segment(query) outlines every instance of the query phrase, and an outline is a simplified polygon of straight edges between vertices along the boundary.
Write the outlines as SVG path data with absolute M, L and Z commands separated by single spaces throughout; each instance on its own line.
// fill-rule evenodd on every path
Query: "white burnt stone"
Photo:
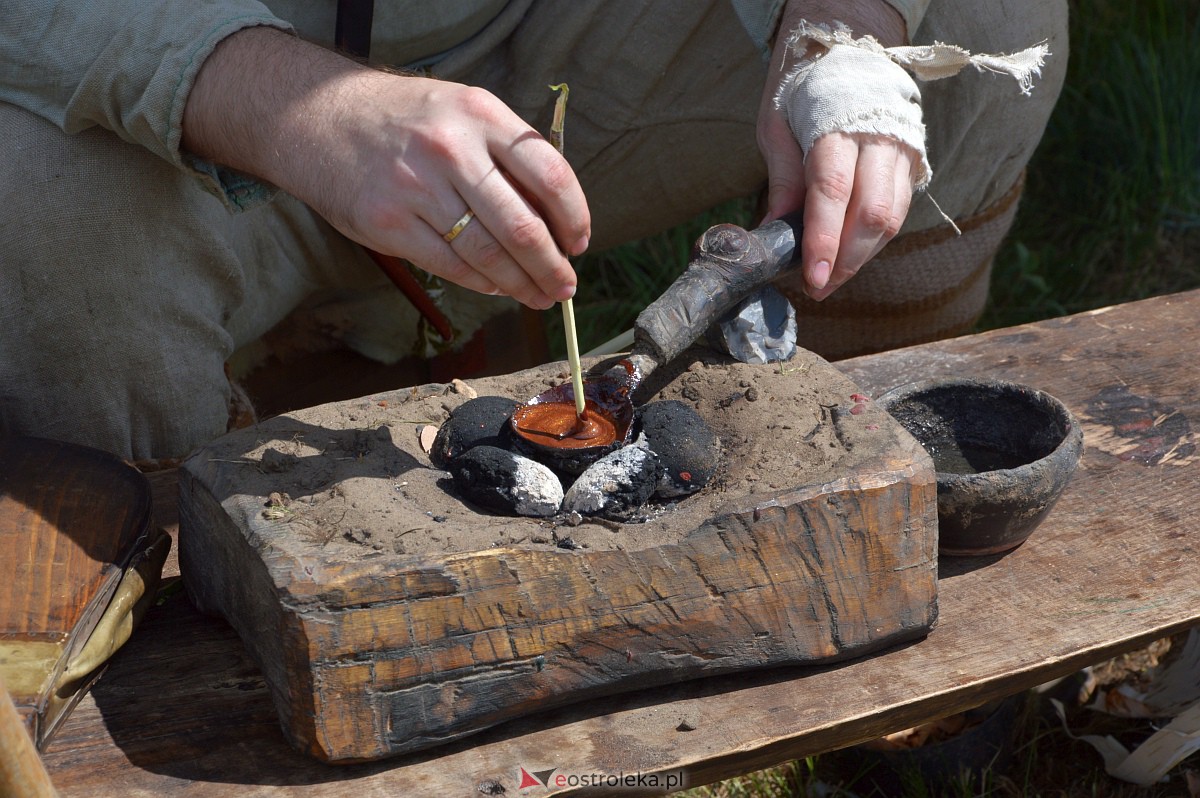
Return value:
M 636 444 L 623 447 L 595 462 L 584 471 L 567 491 L 562 506 L 564 513 L 576 512 L 582 515 L 622 518 L 646 504 L 658 484 L 658 457 L 644 445 L 644 440 Z
M 549 468 L 530 459 L 506 450 L 487 445 L 474 447 L 462 453 L 448 465 L 456 485 L 466 499 L 498 512 L 523 516 L 544 517 L 558 514 L 563 501 L 564 493 L 561 481 Z

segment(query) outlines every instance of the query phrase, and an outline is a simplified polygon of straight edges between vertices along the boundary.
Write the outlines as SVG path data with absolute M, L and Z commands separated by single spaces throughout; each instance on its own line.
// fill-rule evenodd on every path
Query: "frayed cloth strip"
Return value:
M 978 70 L 1009 75 L 1016 81 L 1022 94 L 1029 95 L 1050 51 L 1045 41 L 1011 54 L 973 54 L 960 46 L 938 42 L 931 45 L 884 47 L 874 37 L 866 35 L 856 39 L 849 28 L 841 23 L 826 25 L 802 20 L 786 41 L 796 54 L 803 54 L 811 43 L 817 43 L 828 49 L 836 45 L 852 46 L 882 55 L 911 72 L 918 79 L 924 81 L 938 80 L 958 74 L 964 67 L 971 66 Z

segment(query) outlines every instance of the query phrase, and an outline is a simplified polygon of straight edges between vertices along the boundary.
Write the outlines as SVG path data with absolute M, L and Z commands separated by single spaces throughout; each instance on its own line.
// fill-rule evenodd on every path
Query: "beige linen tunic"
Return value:
M 384 360 L 416 344 L 417 316 L 361 251 L 294 198 L 180 151 L 180 124 L 188 92 L 202 63 L 221 39 L 247 26 L 270 25 L 327 43 L 333 39 L 335 0 L 162 0 L 150 4 L 133 0 L 24 0 L 8 3 L 0 37 L 0 270 L 0 429 L 92 444 L 132 458 L 179 456 L 226 430 L 230 392 L 224 366 L 304 301 L 348 302 L 361 326 L 344 332 L 349 343 Z M 767 71 L 763 54 L 781 5 L 772 0 L 506 0 L 377 0 L 372 59 L 423 66 L 435 75 L 492 89 L 539 130 L 548 130 L 552 98 L 546 84 L 567 81 L 572 89 L 567 153 L 590 199 L 595 249 L 660 230 L 730 197 L 753 195 L 766 179 L 753 128 Z M 983 52 L 1014 50 L 1047 38 L 1056 56 L 1031 98 L 1020 97 L 1011 83 L 973 74 L 923 87 L 934 177 L 929 193 L 957 220 L 986 210 L 1011 190 L 1035 147 L 1061 84 L 1066 52 L 1064 0 L 962 0 L 933 4 L 895 0 L 915 42 L 943 40 Z M 508 304 L 449 287 L 443 302 L 465 332 Z M 854 283 L 889 289 L 929 279 L 899 272 L 868 277 L 866 268 Z M 930 204 L 916 200 L 906 230 L 923 230 L 943 224 Z M 832 341 L 839 334 L 836 320 L 815 337 Z M 905 341 L 866 332 L 881 347 Z

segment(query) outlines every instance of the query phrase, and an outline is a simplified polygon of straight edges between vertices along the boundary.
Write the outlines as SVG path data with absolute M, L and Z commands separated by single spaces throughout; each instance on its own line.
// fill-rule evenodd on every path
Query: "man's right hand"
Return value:
M 584 194 L 570 166 L 548 141 L 490 93 L 477 88 L 420 77 L 393 74 L 365 67 L 330 51 L 271 28 L 248 28 L 225 39 L 205 62 L 191 91 L 183 118 L 183 147 L 192 153 L 271 182 L 307 203 L 346 236 L 378 252 L 399 256 L 440 277 L 481 292 L 506 294 L 533 308 L 544 309 L 574 294 L 576 279 L 567 257 L 585 251 L 590 233 L 590 216 Z M 450 243 L 442 238 L 469 209 L 475 216 Z

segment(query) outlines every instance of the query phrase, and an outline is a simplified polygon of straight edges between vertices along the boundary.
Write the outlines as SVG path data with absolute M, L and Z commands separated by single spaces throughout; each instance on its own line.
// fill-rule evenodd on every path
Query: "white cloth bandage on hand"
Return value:
M 775 106 L 785 113 L 792 131 L 806 156 L 817 139 L 831 132 L 876 134 L 890 137 L 911 147 L 919 156 L 915 188 L 921 189 L 927 186 L 932 175 L 926 152 L 920 92 L 913 78 L 901 67 L 885 55 L 855 46 L 835 44 L 814 57 L 802 62 L 783 79 L 775 98 Z
M 1046 41 L 1011 54 L 974 54 L 956 45 L 941 43 L 886 48 L 870 35 L 855 39 L 847 26 L 836 22 L 832 26 L 801 21 L 786 41 L 794 53 L 803 54 L 811 44 L 822 48 L 816 55 L 804 59 L 784 79 L 775 96 L 775 107 L 783 111 L 806 157 L 817 138 L 833 131 L 886 135 L 910 146 L 920 155 L 915 189 L 925 189 L 932 175 L 926 152 L 919 89 L 908 71 L 925 82 L 954 76 L 966 67 L 1013 77 L 1021 93 L 1028 96 L 1049 52 Z

